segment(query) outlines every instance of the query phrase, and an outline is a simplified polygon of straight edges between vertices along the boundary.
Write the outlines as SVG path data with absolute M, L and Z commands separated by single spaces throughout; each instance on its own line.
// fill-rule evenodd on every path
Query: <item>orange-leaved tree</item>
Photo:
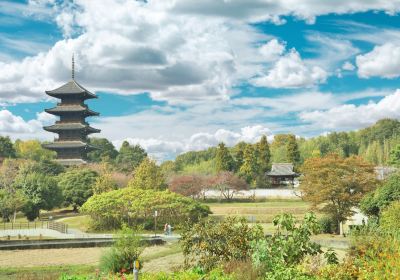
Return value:
M 354 207 L 357 207 L 364 194 L 376 188 L 378 184 L 373 166 L 359 157 L 354 156 L 347 158 L 343 158 L 336 154 L 330 154 L 321 158 L 311 158 L 306 160 L 301 169 L 304 176 L 301 182 L 300 187 L 303 199 L 312 203 L 314 208 L 331 216 L 338 224 L 347 220 L 347 218 L 353 214 Z

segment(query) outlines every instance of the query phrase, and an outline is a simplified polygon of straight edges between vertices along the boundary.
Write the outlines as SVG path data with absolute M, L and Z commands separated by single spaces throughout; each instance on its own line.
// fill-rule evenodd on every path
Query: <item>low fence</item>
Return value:
M 39 221 L 37 222 L 15 222 L 17 223 L 10 222 L 8 223 L 4 222 L 0 224 L 0 230 L 8 230 L 27 229 L 49 229 L 57 231 L 61 233 L 68 233 L 68 225 L 63 223 L 50 221 Z

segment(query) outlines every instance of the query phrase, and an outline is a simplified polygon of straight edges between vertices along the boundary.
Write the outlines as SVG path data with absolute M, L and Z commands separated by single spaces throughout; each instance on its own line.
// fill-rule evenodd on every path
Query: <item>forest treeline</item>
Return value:
M 373 125 L 367 128 L 355 131 L 345 132 L 334 132 L 324 135 L 307 139 L 305 138 L 295 138 L 296 143 L 293 143 L 294 134 L 279 134 L 275 135 L 274 140 L 269 144 L 271 157 L 269 162 L 291 162 L 298 166 L 302 164 L 306 159 L 314 157 L 322 157 L 331 153 L 335 153 L 345 157 L 356 155 L 360 156 L 369 162 L 376 165 L 396 165 L 396 160 L 394 159 L 397 148 L 400 143 L 400 121 L 392 119 L 382 119 Z M 175 160 L 165 164 L 174 165 L 175 171 L 190 172 L 211 173 L 215 170 L 216 158 L 218 147 L 212 147 L 205 150 L 199 151 L 191 151 L 177 156 Z M 242 154 L 248 143 L 240 142 L 234 146 L 229 148 L 230 154 L 240 162 Z M 256 149 L 257 143 L 252 145 Z

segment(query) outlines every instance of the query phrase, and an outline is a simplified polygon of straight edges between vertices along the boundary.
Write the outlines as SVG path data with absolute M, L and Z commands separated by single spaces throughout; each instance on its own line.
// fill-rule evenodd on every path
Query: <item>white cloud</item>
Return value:
M 353 64 L 348 61 L 347 61 L 342 65 L 342 69 L 348 71 L 352 71 L 356 68 L 355 67 Z
M 400 76 L 400 44 L 386 43 L 379 46 L 375 46 L 371 52 L 356 57 L 356 62 L 358 69 L 358 75 L 363 78 L 367 78 L 375 76 L 378 76 L 386 78 L 395 78 Z
M 318 129 L 339 130 L 346 130 L 359 128 L 368 126 L 383 118 L 389 118 L 400 119 L 400 90 L 397 90 L 396 92 L 386 96 L 378 102 L 371 102 L 367 104 L 357 106 L 353 104 L 348 104 L 335 107 L 325 111 L 317 110 L 319 111 L 304 112 L 299 114 L 299 116 L 302 121 L 310 123 L 314 127 L 318 127 Z
M 400 1 L 396 0 L 386 0 L 364 1 L 358 0 L 354 1 L 342 0 L 318 1 L 314 0 L 277 0 L 273 1 L 265 0 L 253 0 L 250 4 L 248 0 L 225 1 L 209 0 L 203 0 L 202 5 L 198 5 L 198 1 L 194 0 L 184 0 L 180 1 L 174 1 L 173 9 L 185 14 L 190 13 L 198 15 L 200 14 L 212 17 L 225 17 L 240 20 L 246 20 L 251 22 L 266 21 L 274 22 L 278 24 L 283 24 L 281 16 L 292 15 L 299 19 L 304 19 L 308 23 L 314 23 L 317 16 L 328 14 L 342 14 L 362 12 L 371 10 L 378 11 L 383 11 L 389 14 L 394 14 L 400 12 Z
M 262 135 L 268 135 L 272 137 L 271 132 L 269 129 L 260 125 L 241 128 L 239 132 L 223 129 L 219 129 L 212 133 L 203 132 L 194 134 L 187 138 L 182 139 L 178 141 L 173 141 L 162 139 L 149 138 L 145 139 L 141 138 L 128 138 L 121 140 L 112 141 L 114 145 L 119 148 L 124 140 L 128 141 L 131 144 L 139 144 L 148 152 L 150 156 L 160 161 L 168 159 L 172 159 L 177 155 L 184 152 L 202 150 L 216 145 L 221 142 L 223 142 L 229 146 L 232 146 L 241 141 L 245 141 L 249 143 L 253 143 L 258 142 Z
M 325 70 L 318 66 L 307 65 L 307 63 L 302 60 L 299 54 L 296 50 L 292 49 L 284 56 L 280 58 L 266 75 L 255 78 L 251 81 L 254 85 L 259 86 L 275 88 L 291 88 L 310 87 L 316 84 L 324 82 L 327 78 L 327 74 Z
M 37 134 L 44 135 L 42 127 L 55 121 L 55 117 L 44 112 L 37 114 L 37 118 L 32 120 L 26 121 L 21 117 L 13 114 L 7 110 L 0 110 L 0 134 L 5 135 L 12 135 L 14 139 L 19 137 L 26 138 L 38 138 Z
M 285 50 L 285 45 L 281 43 L 276 39 L 273 39 L 262 45 L 259 49 L 260 54 L 262 55 L 266 62 L 277 60 L 279 56 L 283 54 Z

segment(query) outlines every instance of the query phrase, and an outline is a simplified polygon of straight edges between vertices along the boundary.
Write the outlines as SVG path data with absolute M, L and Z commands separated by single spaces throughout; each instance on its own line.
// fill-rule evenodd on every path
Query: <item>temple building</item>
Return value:
M 271 181 L 272 187 L 287 186 L 294 186 L 295 184 L 295 178 L 300 176 L 298 175 L 301 175 L 295 172 L 294 171 L 294 167 L 292 163 L 273 163 L 272 166 L 271 171 L 267 172 L 266 175 Z
M 45 126 L 44 130 L 58 134 L 58 138 L 51 143 L 42 145 L 45 148 L 57 152 L 57 161 L 64 165 L 77 165 L 86 163 L 86 153 L 97 148 L 88 144 L 88 135 L 92 133 L 97 133 L 101 131 L 92 127 L 86 122 L 85 117 L 96 116 L 100 114 L 89 109 L 85 102 L 88 99 L 97 98 L 97 96 L 87 90 L 75 81 L 74 76 L 74 60 L 72 57 L 72 80 L 58 88 L 50 91 L 46 91 L 47 95 L 60 99 L 62 101 L 53 108 L 44 110 L 48 113 L 58 116 L 59 120 L 53 125 Z

